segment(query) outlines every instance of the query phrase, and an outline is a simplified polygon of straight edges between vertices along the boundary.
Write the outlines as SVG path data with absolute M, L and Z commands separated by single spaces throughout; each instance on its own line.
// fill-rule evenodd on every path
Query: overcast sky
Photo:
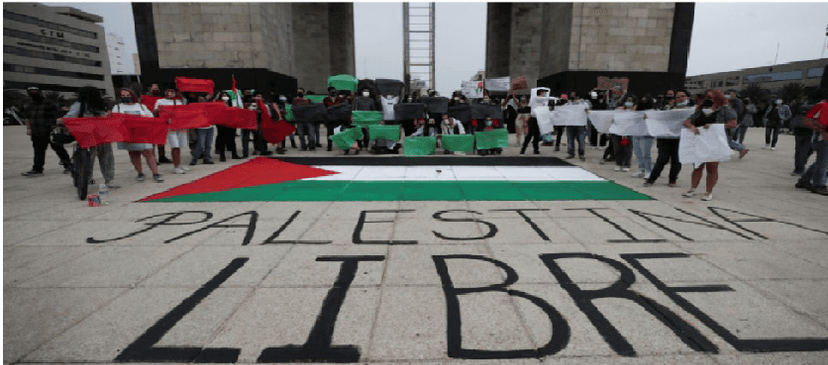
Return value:
M 775 57 L 777 64 L 825 57 L 826 27 L 828 23 L 828 2 L 782 3 L 776 2 L 742 3 L 697 3 L 687 71 L 688 76 L 762 66 L 773 65 Z M 459 88 L 461 80 L 468 80 L 485 65 L 486 2 L 437 2 L 436 7 L 436 76 L 437 90 L 444 96 Z M 361 78 L 386 78 L 403 79 L 402 19 L 402 3 L 382 2 L 378 3 L 358 2 L 354 4 L 356 77 Z M 137 52 L 131 6 L 129 2 L 83 2 L 79 3 L 46 3 L 55 6 L 72 6 L 87 12 L 103 16 L 105 29 L 118 33 L 124 40 L 129 53 Z M 126 61 L 131 64 L 129 56 Z

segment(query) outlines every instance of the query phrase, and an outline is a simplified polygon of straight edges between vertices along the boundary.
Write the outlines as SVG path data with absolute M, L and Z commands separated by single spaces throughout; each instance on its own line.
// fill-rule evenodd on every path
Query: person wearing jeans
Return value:
M 205 128 L 197 128 L 196 130 L 198 137 L 195 148 L 192 153 L 193 158 L 190 165 L 196 165 L 199 158 L 203 158 L 203 164 L 213 164 L 210 154 L 214 135 L 214 130 L 213 126 Z
M 568 154 L 567 159 L 575 158 L 575 149 L 574 144 L 577 139 L 578 145 L 578 156 L 581 160 L 585 160 L 585 149 L 584 147 L 586 130 L 584 126 L 566 126 L 567 140 L 567 152 Z
M 778 140 L 778 136 L 782 127 L 786 121 L 792 118 L 792 114 L 788 105 L 784 105 L 782 99 L 777 99 L 775 102 L 776 105 L 768 108 L 765 113 L 766 127 L 766 146 L 762 148 L 774 150 Z

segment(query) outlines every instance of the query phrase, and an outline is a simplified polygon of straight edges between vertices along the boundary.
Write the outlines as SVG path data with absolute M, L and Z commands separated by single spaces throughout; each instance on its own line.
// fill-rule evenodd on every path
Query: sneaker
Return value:
M 209 159 L 205 159 L 203 162 L 203 164 L 210 165 L 215 163 L 213 161 Z
M 649 179 L 651 174 L 649 173 L 645 173 L 644 175 L 644 179 Z
M 828 195 L 828 188 L 825 186 L 821 186 L 823 187 L 817 187 L 812 190 L 812 192 L 817 194 L 824 195 Z
M 648 180 L 643 183 L 643 187 L 649 187 L 653 186 L 653 182 L 651 182 Z
M 674 181 L 672 181 L 668 183 L 668 187 L 677 187 L 677 183 Z
M 606 161 L 602 159 L 599 161 L 599 165 L 603 165 L 607 162 Z
M 624 172 L 629 172 L 630 170 L 630 168 L 628 167 L 623 167 L 622 170 Z
M 615 172 L 619 172 L 623 169 L 619 166 L 616 166 L 614 170 Z
M 177 174 L 184 174 L 185 172 L 181 167 L 177 167 L 174 169 L 174 173 Z
M 749 149 L 745 149 L 739 152 L 739 159 L 742 159 L 749 151 Z
M 193 159 L 190 163 L 189 165 L 193 166 L 197 164 L 197 159 Z
M 631 175 L 631 177 L 634 177 L 639 178 L 644 177 L 644 172 L 643 170 L 635 174 Z
M 771 147 L 770 149 L 771 151 L 775 151 L 775 147 Z
M 581 161 L 585 161 L 585 159 L 586 161 L 585 156 L 579 156 L 579 158 Z
M 154 173 L 153 178 L 154 181 L 159 183 L 164 181 L 161 175 L 159 174 L 155 174 Z
M 32 170 L 29 171 L 21 173 L 22 176 L 31 177 L 38 177 L 43 176 L 43 172 Z
M 533 153 L 535 155 L 540 155 L 540 151 L 538 150 L 534 150 Z
M 798 182 L 795 184 L 795 188 L 800 188 L 810 190 L 814 189 L 813 188 L 812 184 L 808 183 L 804 183 Z
M 695 190 L 691 189 L 681 195 L 684 197 L 692 197 L 696 195 L 696 194 Z
M 803 172 L 799 172 L 795 171 L 791 173 L 791 176 L 799 176 L 803 174 Z
M 711 201 L 713 199 L 713 195 L 711 191 L 710 193 L 705 193 L 703 197 L 700 199 L 703 201 Z
M 763 149 L 767 149 L 771 147 L 769 146 L 771 145 L 767 144 L 766 145 L 761 148 Z
M 569 155 L 564 159 L 574 159 L 575 157 L 575 155 Z
M 139 173 L 136 178 L 136 179 L 138 182 L 142 182 L 145 181 L 145 174 L 141 173 Z
M 183 165 L 179 165 L 179 166 L 184 172 L 188 172 L 192 170 L 187 166 Z
M 109 189 L 118 189 L 121 187 L 113 182 L 115 181 L 113 180 L 109 180 L 111 181 L 106 181 L 105 184 Z

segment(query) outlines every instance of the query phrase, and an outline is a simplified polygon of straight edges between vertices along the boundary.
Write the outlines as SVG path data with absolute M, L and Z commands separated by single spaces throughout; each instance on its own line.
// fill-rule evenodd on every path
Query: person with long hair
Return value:
M 626 172 L 630 171 L 632 151 L 632 139 L 628 136 L 623 136 L 612 134 L 611 136 L 614 149 L 614 154 L 616 163 L 615 172 L 622 171 Z M 638 98 L 632 94 L 627 94 L 620 98 L 616 107 L 617 110 L 635 110 L 635 107 L 638 102 Z
M 105 115 L 108 111 L 99 89 L 92 86 L 86 86 L 81 88 L 76 92 L 77 96 L 77 101 L 71 105 L 68 112 L 61 118 L 57 120 L 58 124 L 63 124 L 65 118 L 75 118 L 79 117 L 88 118 L 100 117 Z M 111 189 L 116 189 L 120 187 L 114 183 L 114 155 L 111 143 L 105 143 L 90 148 L 90 165 L 94 167 L 94 163 L 96 156 L 99 162 L 99 166 L 105 181 L 103 182 Z M 92 181 L 93 170 L 89 168 L 88 173 L 88 181 Z
M 136 180 L 142 183 L 145 179 L 141 162 L 141 156 L 144 156 L 146 162 L 153 174 L 153 180 L 160 183 L 163 179 L 158 170 L 158 165 L 154 153 L 154 148 L 152 144 L 148 143 L 136 143 L 118 142 L 118 148 L 127 150 L 131 161 L 135 169 L 138 174 Z M 112 110 L 113 113 L 120 113 L 153 118 L 152 112 L 145 106 L 138 102 L 138 98 L 132 89 L 124 88 L 119 91 L 119 104 L 115 105 Z
M 684 127 L 690 129 L 694 134 L 699 135 L 699 127 L 707 129 L 713 124 L 721 123 L 725 124 L 725 128 L 735 128 L 737 123 L 737 114 L 729 105 L 729 103 L 724 94 L 721 90 L 712 89 L 705 92 L 701 103 L 699 103 L 694 114 L 684 122 Z M 691 189 L 682 195 L 685 197 L 691 197 L 695 195 L 695 191 L 699 185 L 704 170 L 707 170 L 706 188 L 706 192 L 701 200 L 708 201 L 713 199 L 712 193 L 718 179 L 718 161 L 713 161 L 700 164 L 693 171 L 691 177 Z M 709 107 L 710 113 L 706 111 Z
M 237 154 L 235 141 L 236 133 L 236 129 L 222 125 L 216 124 L 217 133 L 215 149 L 219 155 L 219 161 L 224 162 L 226 161 L 226 151 L 231 152 L 231 159 L 242 159 L 242 157 Z M 231 98 L 227 92 L 222 91 L 217 96 L 216 101 L 224 102 L 226 106 L 231 106 Z
M 648 179 L 650 176 L 653 169 L 653 161 L 651 155 L 652 146 L 655 139 L 654 137 L 647 135 L 643 135 L 639 136 L 632 136 L 633 151 L 637 161 L 639 172 L 631 176 Z M 642 111 L 655 109 L 655 100 L 651 95 L 647 94 L 640 99 L 635 107 L 635 111 Z M 646 123 L 643 119 L 640 123 Z

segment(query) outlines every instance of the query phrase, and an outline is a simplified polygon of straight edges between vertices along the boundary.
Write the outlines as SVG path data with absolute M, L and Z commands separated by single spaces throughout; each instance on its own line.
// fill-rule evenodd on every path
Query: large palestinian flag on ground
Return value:
M 394 156 L 389 157 L 257 158 L 197 180 L 145 198 L 140 201 L 163 202 L 234 202 L 257 201 L 533 201 L 556 200 L 650 200 L 647 196 L 599 177 L 592 173 L 556 158 L 474 157 L 408 157 Z

